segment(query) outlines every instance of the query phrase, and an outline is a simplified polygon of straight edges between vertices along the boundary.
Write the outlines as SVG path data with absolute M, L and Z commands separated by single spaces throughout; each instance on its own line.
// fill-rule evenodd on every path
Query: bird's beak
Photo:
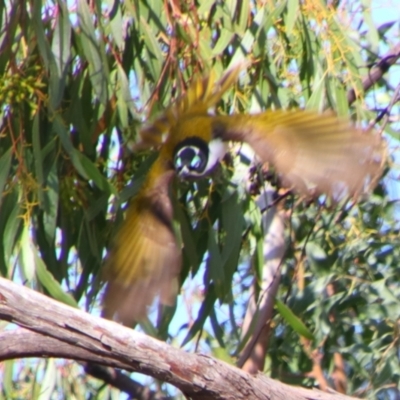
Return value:
M 176 171 L 177 175 L 181 178 L 184 178 L 191 174 L 190 173 L 189 168 L 188 170 L 187 165 L 183 165 L 178 169 Z

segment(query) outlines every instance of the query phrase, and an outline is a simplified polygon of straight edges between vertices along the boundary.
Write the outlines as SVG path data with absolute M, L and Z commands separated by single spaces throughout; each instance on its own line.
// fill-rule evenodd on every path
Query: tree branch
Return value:
M 267 399 L 350 400 L 350 397 L 289 386 L 261 375 L 253 376 L 241 370 L 207 356 L 198 354 L 190 354 L 155 339 L 112 322 L 99 318 L 57 302 L 41 294 L 0 277 L 0 319 L 12 322 L 39 335 L 32 334 L 26 342 L 20 339 L 26 336 L 25 330 L 17 331 L 10 335 L 3 333 L 0 349 L 0 360 L 24 356 L 41 357 L 60 357 L 110 366 L 143 373 L 172 384 L 178 388 L 187 396 L 193 399 Z
M 27 330 L 23 328 L 4 331 L 0 333 L 0 361 L 11 359 L 15 359 L 35 357 L 53 357 L 69 359 L 73 359 L 80 362 L 84 368 L 86 373 L 111 385 L 130 395 L 133 398 L 151 400 L 166 400 L 166 398 L 133 380 L 130 377 L 115 369 L 98 364 L 106 361 L 102 357 L 98 357 L 96 363 L 97 364 L 85 362 L 90 359 L 94 360 L 96 355 L 84 349 L 64 342 L 49 336 L 45 336 L 35 332 Z
M 241 352 L 238 360 L 237 365 L 247 372 L 252 373 L 263 370 L 267 350 L 271 327 L 270 323 L 273 316 L 274 302 L 280 281 L 280 273 L 282 261 L 286 248 L 284 229 L 284 217 L 281 211 L 277 210 L 277 206 L 273 206 L 263 215 L 264 239 L 264 265 L 261 286 L 261 294 L 258 300 L 256 298 L 255 288 L 256 282 L 253 285 L 243 325 L 242 334 L 242 339 L 252 332 L 248 341 Z M 272 201 L 271 189 L 263 189 L 262 193 L 259 197 L 258 202 L 260 209 L 266 208 Z
M 379 62 L 376 63 L 374 67 L 372 67 L 367 76 L 363 79 L 362 84 L 363 88 L 365 92 L 381 79 L 384 74 L 389 70 L 391 66 L 395 64 L 400 57 L 400 43 L 396 45 L 380 58 Z M 357 97 L 356 93 L 354 89 L 353 89 L 348 92 L 347 98 L 350 105 L 355 101 Z

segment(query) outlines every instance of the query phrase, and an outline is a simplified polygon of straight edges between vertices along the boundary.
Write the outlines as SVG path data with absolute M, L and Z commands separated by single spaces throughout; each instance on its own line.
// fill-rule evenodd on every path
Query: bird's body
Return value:
M 177 276 L 180 270 L 181 252 L 176 242 L 172 225 L 173 209 L 170 197 L 170 183 L 175 175 L 183 177 L 200 177 L 209 173 L 223 156 L 226 150 L 225 144 L 229 141 L 246 142 L 252 147 L 262 162 L 268 162 L 273 166 L 286 185 L 305 195 L 325 194 L 337 199 L 360 194 L 373 187 L 380 175 L 384 161 L 385 147 L 377 135 L 351 127 L 347 120 L 338 118 L 332 114 L 321 114 L 311 111 L 298 110 L 294 111 L 269 110 L 259 114 L 213 115 L 209 111 L 238 77 L 239 69 L 233 69 L 217 83 L 212 76 L 195 82 L 185 95 L 165 112 L 163 116 L 142 131 L 142 140 L 146 144 L 159 147 L 159 156 L 153 164 L 139 193 L 130 206 L 125 220 L 115 239 L 107 264 L 105 278 L 108 282 L 104 301 L 104 316 L 128 323 L 142 318 L 155 296 L 159 295 L 162 303 L 169 304 L 173 302 L 177 288 Z M 162 137 L 166 132 L 168 137 L 163 144 Z

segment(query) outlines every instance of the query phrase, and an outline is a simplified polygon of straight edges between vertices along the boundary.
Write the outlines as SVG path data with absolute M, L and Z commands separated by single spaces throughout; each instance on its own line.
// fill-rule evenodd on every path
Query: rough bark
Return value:
M 112 322 L 96 317 L 53 300 L 41 294 L 0 277 L 0 319 L 12 322 L 23 328 L 10 335 L 3 331 L 0 349 L 0 360 L 24 357 L 60 357 L 110 366 L 143 373 L 172 384 L 178 388 L 188 397 L 195 399 L 275 399 L 296 400 L 301 399 L 342 400 L 351 398 L 346 396 L 289 386 L 261 375 L 251 375 L 239 369 L 205 355 L 187 353 L 155 339 Z

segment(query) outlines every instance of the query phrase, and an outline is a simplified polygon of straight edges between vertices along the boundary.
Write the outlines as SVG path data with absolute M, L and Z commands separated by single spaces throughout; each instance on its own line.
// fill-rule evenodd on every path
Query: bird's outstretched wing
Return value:
M 195 80 L 189 87 L 186 92 L 173 103 L 170 107 L 166 109 L 162 115 L 143 127 L 140 132 L 140 142 L 137 147 L 141 149 L 146 148 L 159 146 L 170 138 L 169 133 L 179 121 L 181 118 L 186 117 L 191 114 L 198 114 L 207 115 L 210 109 L 214 107 L 222 97 L 227 90 L 235 83 L 238 78 L 239 74 L 244 68 L 244 64 L 239 64 L 229 69 L 218 81 L 213 70 L 201 79 Z
M 103 316 L 110 319 L 115 319 L 129 326 L 145 317 L 147 308 L 153 301 L 156 296 L 160 296 L 160 301 L 164 304 L 173 305 L 178 287 L 177 278 L 180 268 L 181 251 L 177 245 L 172 226 L 173 212 L 169 194 L 170 181 L 174 174 L 172 170 L 160 171 L 161 160 L 156 160 L 148 179 L 142 190 L 131 204 L 127 212 L 126 218 L 113 241 L 112 247 L 105 266 L 103 278 L 107 281 L 106 289 L 103 300 Z M 152 176 L 158 169 L 160 173 L 157 177 Z
M 254 150 L 263 162 L 268 162 L 274 167 L 286 186 L 292 187 L 298 192 L 305 195 L 317 195 L 323 193 L 337 200 L 350 196 L 357 196 L 374 187 L 381 175 L 386 157 L 386 148 L 380 136 L 371 131 L 363 131 L 354 127 L 345 119 L 339 118 L 331 113 L 320 113 L 304 110 L 289 111 L 279 110 L 271 110 L 260 114 L 250 115 L 239 115 L 224 117 L 215 117 L 217 129 L 224 140 L 247 142 Z

